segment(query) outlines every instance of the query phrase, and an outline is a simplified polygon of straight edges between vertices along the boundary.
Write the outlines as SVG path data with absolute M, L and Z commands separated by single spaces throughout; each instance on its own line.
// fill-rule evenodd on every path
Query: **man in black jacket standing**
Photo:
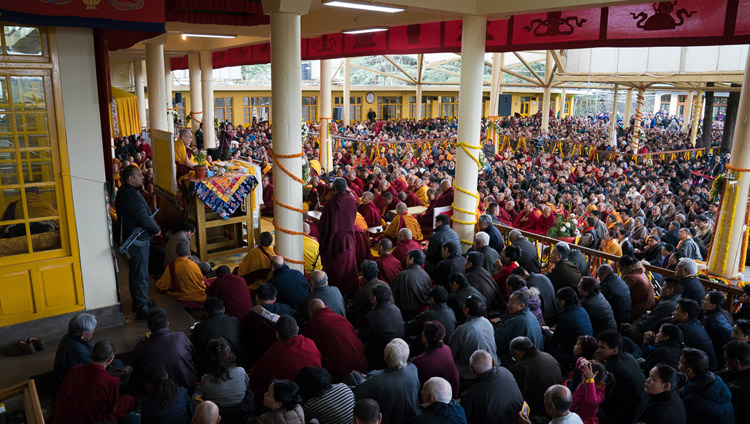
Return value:
M 115 202 L 121 233 L 122 241 L 127 240 L 133 232 L 140 228 L 145 230 L 133 243 L 128 250 L 129 258 L 129 289 L 132 300 L 132 309 L 136 314 L 136 319 L 147 319 L 149 306 L 148 291 L 148 268 L 150 241 L 153 237 L 161 234 L 160 228 L 150 217 L 151 211 L 146 201 L 139 191 L 144 179 L 141 171 L 135 164 L 122 169 L 121 178 L 124 183 L 117 193 Z

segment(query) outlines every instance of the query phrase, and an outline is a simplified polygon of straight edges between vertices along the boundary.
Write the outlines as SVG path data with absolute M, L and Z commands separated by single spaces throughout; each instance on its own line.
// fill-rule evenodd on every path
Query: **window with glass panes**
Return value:
M 429 97 L 425 96 L 422 96 L 422 105 L 421 103 L 422 115 L 421 113 L 422 118 L 430 118 L 432 105 Z M 416 102 L 416 96 L 410 96 L 409 114 L 409 118 L 416 118 L 416 108 L 415 110 Z
M 267 121 L 271 121 L 271 96 L 259 96 L 255 97 L 243 97 L 243 119 L 246 124 L 251 124 L 255 117 L 256 122 Z
M 215 118 L 222 122 L 227 121 L 227 120 L 231 122 L 233 119 L 233 101 L 232 97 L 217 97 L 214 99 L 215 107 Z
M 185 104 L 185 98 L 186 97 L 182 96 L 181 100 L 178 104 L 173 98 L 173 107 L 175 112 L 177 116 L 178 121 L 183 125 L 185 124 L 186 115 Z
M 440 106 L 440 115 L 443 117 L 456 117 L 458 114 L 458 96 L 442 96 Z
M 401 96 L 378 96 L 377 101 L 377 108 L 378 118 L 383 120 L 390 119 L 401 119 Z
M 362 96 L 350 96 L 350 120 L 355 121 L 362 121 Z M 334 103 L 335 107 L 343 107 L 343 97 L 334 97 Z
M 671 99 L 671 95 L 670 94 L 666 94 L 661 96 L 660 101 L 660 110 L 663 111 L 669 111 Z
M 302 121 L 308 122 L 317 121 L 317 96 L 302 96 Z

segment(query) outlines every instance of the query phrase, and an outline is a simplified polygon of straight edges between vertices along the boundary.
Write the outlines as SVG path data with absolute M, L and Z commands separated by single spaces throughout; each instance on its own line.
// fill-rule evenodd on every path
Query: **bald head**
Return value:
M 372 201 L 373 201 L 373 195 L 371 192 L 367 191 L 368 192 L 364 192 L 362 196 L 363 203 L 368 203 Z
M 412 232 L 409 228 L 404 228 L 398 231 L 398 240 L 411 240 L 412 238 Z
M 407 213 L 408 209 L 405 203 L 401 202 L 396 206 L 396 210 L 398 215 L 403 215 Z
M 338 177 L 333 180 L 332 186 L 335 192 L 340 193 L 344 192 L 345 191 L 347 187 L 347 183 L 345 179 L 340 177 Z
M 472 373 L 479 376 L 494 368 L 494 362 L 492 356 L 485 350 L 477 350 L 471 355 L 470 360 L 470 369 Z
M 206 400 L 201 402 L 195 407 L 193 419 L 193 424 L 217 424 L 220 420 L 219 410 L 218 406 L 214 403 L 210 401 Z
M 564 415 L 568 412 L 572 402 L 572 395 L 570 391 L 566 386 L 557 384 L 549 387 L 544 394 L 544 403 L 546 412 L 553 418 L 554 418 Z
M 326 307 L 326 306 L 322 300 L 318 298 L 314 298 L 309 301 L 307 307 L 307 311 L 310 318 L 311 318 L 320 310 Z
M 440 188 L 441 192 L 446 192 L 451 187 L 451 183 L 450 180 L 446 179 L 443 179 L 440 184 Z
M 304 222 L 303 223 L 303 230 L 306 235 L 309 235 L 311 230 L 310 229 L 310 225 L 308 223 Z
M 281 256 L 275 255 L 270 258 L 270 265 L 272 270 L 274 270 L 278 269 L 284 265 L 285 263 L 284 258 Z

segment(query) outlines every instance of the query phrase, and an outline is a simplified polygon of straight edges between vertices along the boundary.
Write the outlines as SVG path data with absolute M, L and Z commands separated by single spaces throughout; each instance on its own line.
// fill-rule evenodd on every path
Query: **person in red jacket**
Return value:
M 307 311 L 310 318 L 304 329 L 304 335 L 314 341 L 322 356 L 322 366 L 330 372 L 333 382 L 341 382 L 347 374 L 355 370 L 363 373 L 367 372 L 367 362 L 364 352 L 364 347 L 351 323 L 345 318 L 329 309 L 321 299 L 312 299 L 307 306 Z
M 322 367 L 322 357 L 314 342 L 298 333 L 299 329 L 295 319 L 288 315 L 282 315 L 276 322 L 276 333 L 277 339 L 259 360 L 254 364 L 249 373 L 251 391 L 257 394 L 261 394 L 265 392 L 271 382 L 275 379 L 295 380 L 298 371 L 305 367 Z

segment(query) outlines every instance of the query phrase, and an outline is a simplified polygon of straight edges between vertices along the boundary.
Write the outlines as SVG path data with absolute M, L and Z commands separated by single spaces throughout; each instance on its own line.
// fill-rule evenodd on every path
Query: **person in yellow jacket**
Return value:
M 260 244 L 248 252 L 244 257 L 237 270 L 237 275 L 244 277 L 248 284 L 248 288 L 252 291 L 257 290 L 259 286 L 267 280 L 271 271 L 270 262 L 270 258 L 276 254 L 271 246 L 273 242 L 273 235 L 269 232 L 262 232 L 260 235 Z
M 188 258 L 190 254 L 190 244 L 186 241 L 178 243 L 177 250 L 178 258 L 171 262 L 161 277 L 156 283 L 156 288 L 181 302 L 202 302 L 206 300 L 206 290 L 205 279 L 197 264 Z
M 303 223 L 303 230 L 305 234 L 303 237 L 303 251 L 305 264 L 304 267 L 304 274 L 309 275 L 316 270 L 322 270 L 322 264 L 319 255 L 319 243 L 314 238 L 310 237 L 310 227 L 308 223 Z

